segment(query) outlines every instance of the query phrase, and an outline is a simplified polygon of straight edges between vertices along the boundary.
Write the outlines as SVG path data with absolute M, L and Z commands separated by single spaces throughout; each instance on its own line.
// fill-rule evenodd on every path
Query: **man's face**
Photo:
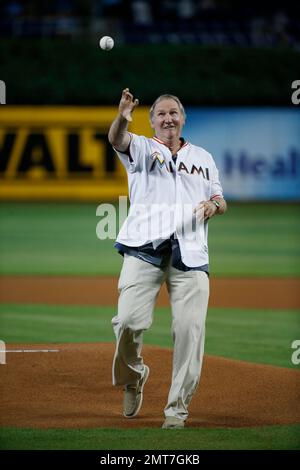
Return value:
M 164 99 L 155 106 L 152 121 L 152 126 L 155 131 L 156 137 L 164 141 L 168 141 L 176 138 L 180 138 L 182 129 L 184 124 L 184 118 L 176 101 L 172 99 Z

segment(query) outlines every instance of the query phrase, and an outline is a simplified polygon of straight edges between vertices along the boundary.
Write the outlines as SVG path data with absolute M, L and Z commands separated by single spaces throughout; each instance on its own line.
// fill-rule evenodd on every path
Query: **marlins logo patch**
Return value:
M 163 156 L 157 151 L 150 155 L 150 157 L 153 161 L 152 165 L 151 166 L 150 171 L 152 171 L 156 164 L 157 162 L 162 169 L 163 165 L 164 167 L 165 161 L 163 157 Z

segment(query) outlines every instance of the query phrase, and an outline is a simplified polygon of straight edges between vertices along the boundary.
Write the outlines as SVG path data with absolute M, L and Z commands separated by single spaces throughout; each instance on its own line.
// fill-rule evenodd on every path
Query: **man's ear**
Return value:
M 151 118 L 150 120 L 149 118 L 150 125 L 153 130 L 154 128 L 152 122 Z

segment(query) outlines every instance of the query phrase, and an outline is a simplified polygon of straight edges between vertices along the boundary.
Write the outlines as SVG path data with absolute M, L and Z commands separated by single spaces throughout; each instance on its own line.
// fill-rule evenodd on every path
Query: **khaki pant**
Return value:
M 113 365 L 113 385 L 122 385 L 134 383 L 141 378 L 143 367 L 143 359 L 141 355 L 143 332 L 151 326 L 155 304 L 162 283 L 166 281 L 172 309 L 172 331 L 174 344 L 172 382 L 164 415 L 186 419 L 188 414 L 188 406 L 199 381 L 204 351 L 205 323 L 209 293 L 209 282 L 207 274 L 201 271 L 180 271 L 170 266 L 164 270 L 125 253 L 118 286 L 119 292 L 118 313 L 112 320 L 117 342 Z

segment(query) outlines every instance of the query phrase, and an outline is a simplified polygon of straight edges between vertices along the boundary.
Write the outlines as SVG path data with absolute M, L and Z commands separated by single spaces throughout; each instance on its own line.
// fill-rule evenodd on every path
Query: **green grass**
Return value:
M 291 362 L 291 342 L 300 337 L 300 312 L 293 310 L 254 310 L 222 308 L 211 308 L 208 313 L 206 335 L 206 353 L 236 359 L 280 366 L 297 368 Z M 64 342 L 114 342 L 114 337 L 111 325 L 111 319 L 115 314 L 115 307 L 33 305 L 9 304 L 1 304 L 0 309 L 0 337 L 6 342 L 34 343 L 43 342 L 47 343 Z M 170 328 L 171 324 L 171 314 L 169 308 L 157 308 L 155 312 L 153 325 L 145 334 L 145 344 L 150 344 L 166 347 L 172 347 Z
M 300 449 L 300 424 L 290 426 L 273 426 L 257 428 L 215 428 L 207 429 L 203 428 L 167 431 L 159 429 L 92 429 L 84 430 L 80 429 L 48 430 L 22 429 L 6 428 L 0 429 L 0 449 L 18 449 L 23 450 L 28 449 L 32 450 L 43 449 L 57 450 L 64 449 L 79 449 L 83 450 L 94 449 L 106 450 L 121 449 L 148 449 L 155 450 L 166 449 L 223 450 L 286 449 Z
M 0 205 L 0 274 L 48 274 L 53 275 L 62 274 L 66 275 L 95 274 L 114 274 L 119 271 L 121 264 L 121 258 L 113 247 L 114 240 L 99 241 L 96 236 L 96 226 L 99 219 L 96 215 L 97 204 L 4 204 Z
M 6 203 L 0 205 L 0 274 L 7 274 L 94 275 L 98 274 L 115 275 L 119 273 L 122 260 L 113 247 L 114 240 L 99 241 L 96 236 L 96 226 L 100 219 L 96 214 L 97 204 L 54 204 Z M 249 204 L 243 205 L 231 203 L 225 216 L 213 218 L 210 224 L 210 251 L 211 271 L 218 276 L 300 276 L 300 247 L 298 235 L 300 231 L 300 207 L 296 205 Z

